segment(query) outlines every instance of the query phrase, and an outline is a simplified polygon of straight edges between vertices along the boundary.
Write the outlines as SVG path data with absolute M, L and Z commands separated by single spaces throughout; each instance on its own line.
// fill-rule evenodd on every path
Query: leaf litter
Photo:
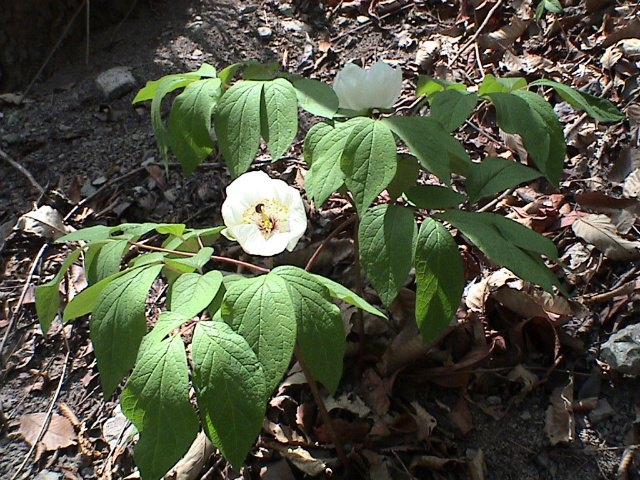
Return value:
M 585 465 L 584 478 L 612 477 L 621 468 L 622 452 L 599 449 L 602 444 L 622 448 L 635 428 L 637 385 L 601 375 L 597 357 L 589 349 L 635 320 L 635 304 L 640 298 L 632 263 L 637 257 L 637 118 L 626 125 L 603 126 L 583 117 L 550 93 L 567 132 L 570 151 L 560 193 L 547 191 L 539 182 L 515 190 L 487 208 L 506 215 L 552 238 L 569 270 L 559 272 L 579 303 L 548 295 L 496 268 L 472 247 L 466 250 L 469 284 L 457 323 L 429 345 L 423 345 L 412 319 L 414 292 L 410 281 L 392 307 L 390 324 L 372 316 L 365 324 L 371 355 L 361 379 L 356 380 L 354 357 L 347 356 L 343 386 L 329 409 L 338 429 L 350 442 L 355 463 L 376 478 L 408 478 L 434 474 L 442 478 L 536 478 L 556 472 L 556 478 L 573 478 L 576 465 L 555 453 L 568 453 Z M 171 21 L 177 37 L 171 49 L 164 41 L 158 53 L 171 71 L 197 66 L 203 59 L 192 52 L 220 51 L 229 59 L 270 56 L 275 51 L 301 52 L 299 65 L 289 52 L 289 68 L 329 80 L 342 63 L 356 57 L 397 59 L 409 75 L 417 72 L 465 80 L 478 79 L 494 68 L 516 75 L 550 77 L 607 97 L 630 112 L 638 92 L 636 42 L 640 34 L 631 6 L 623 4 L 603 15 L 607 2 L 567 3 L 562 14 L 545 13 L 539 22 L 533 21 L 534 2 L 490 2 L 463 11 L 458 3 L 443 1 L 433 6 L 417 2 L 335 2 L 331 17 L 313 2 L 230 2 L 228 7 L 197 3 L 193 13 L 182 12 L 178 1 Z M 15 142 L 16 124 L 1 127 L 0 134 L 14 156 L 29 165 L 47 165 L 51 158 L 64 158 L 57 165 L 56 180 L 74 201 L 49 198 L 47 202 L 79 227 L 92 223 L 147 219 L 212 224 L 223 187 L 219 164 L 204 165 L 199 182 L 212 185 L 206 193 L 172 169 L 166 178 L 156 162 L 145 111 L 131 111 L 128 98 L 112 101 L 112 115 L 93 115 L 94 98 L 67 111 L 56 104 L 60 133 L 49 136 L 50 95 L 45 82 L 19 115 L 31 116 L 34 131 Z M 271 401 L 261 437 L 245 474 L 257 478 L 327 477 L 337 466 L 315 405 L 311 401 L 303 374 L 293 370 Z M 107 448 L 104 422 L 117 416 L 113 403 L 101 398 L 85 322 L 73 328 L 75 374 L 84 381 L 68 385 L 61 394 L 93 431 L 103 455 L 83 470 L 72 463 L 73 441 L 63 448 L 54 463 L 86 478 L 123 478 L 132 473 L 129 434 Z M 3 365 L 3 406 L 16 430 L 16 419 L 40 413 L 51 389 L 29 389 L 42 372 L 57 379 L 61 338 L 69 332 L 58 325 L 49 340 L 33 334 L 33 310 L 26 304 L 3 352 L 12 362 Z M 6 312 L 14 309 L 32 260 L 44 240 L 15 230 L 3 240 L 2 258 L 5 272 L 0 299 Z M 487 114 L 477 118 L 482 133 L 463 126 L 460 137 L 478 155 L 528 160 L 513 137 L 506 148 L 491 139 L 501 135 Z M 2 163 L 4 177 L 17 188 L 4 193 L 0 221 L 6 224 L 32 209 L 18 186 L 30 184 Z M 182 462 L 185 478 L 237 478 L 216 456 L 196 455 Z M 317 268 L 349 283 L 350 244 L 348 239 L 336 239 Z M 193 26 L 213 13 L 245 40 L 220 44 Z M 330 198 L 328 213 L 319 214 L 312 235 L 318 242 L 343 219 L 345 206 Z M 592 421 L 596 403 L 589 398 L 608 400 L 619 416 Z M 64 253 L 57 246 L 48 252 L 42 275 L 53 275 Z M 2 456 L 0 471 L 10 471 L 28 452 L 17 443 L 12 456 Z M 125 51 L 103 52 L 106 64 L 139 57 L 125 46 Z M 253 30 L 270 20 L 274 34 L 268 42 L 254 40 Z M 156 68 L 141 60 L 140 82 L 155 77 Z M 69 297 L 86 281 L 75 271 L 68 284 Z M 579 301 L 610 290 L 617 294 L 580 307 Z M 296 166 L 286 174 L 300 182 L 305 170 Z M 64 160 L 72 145 L 84 162 Z M 302 31 L 291 30 L 291 14 L 303 23 Z M 75 92 L 68 88 L 57 94 L 71 100 Z M 88 84 L 75 80 L 76 88 L 89 93 Z M 605 385 L 589 392 L 593 377 Z M 43 186 L 51 180 L 34 168 Z M 105 165 L 114 153 L 128 156 Z M 167 24 L 151 16 L 143 21 Z M 141 169 L 127 176 L 132 164 Z M 306 263 L 308 256 L 292 263 Z

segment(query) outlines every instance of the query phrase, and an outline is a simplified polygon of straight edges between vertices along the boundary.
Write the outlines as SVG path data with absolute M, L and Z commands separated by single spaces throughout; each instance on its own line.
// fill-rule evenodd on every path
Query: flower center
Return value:
M 266 199 L 253 203 L 243 214 L 243 224 L 255 224 L 265 239 L 271 238 L 274 234 L 286 232 L 290 231 L 288 219 L 288 207 L 277 201 L 270 199 Z

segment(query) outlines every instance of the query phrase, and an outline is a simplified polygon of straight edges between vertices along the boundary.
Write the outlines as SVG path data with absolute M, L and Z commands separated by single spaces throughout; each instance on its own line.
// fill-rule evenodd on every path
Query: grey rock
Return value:
M 136 81 L 131 72 L 129 67 L 114 67 L 98 75 L 96 79 L 96 82 L 103 94 L 107 99 L 112 100 L 121 97 L 135 88 L 136 84 Z
M 588 414 L 589 420 L 594 424 L 595 424 L 614 415 L 615 412 L 609 403 L 606 399 L 600 399 L 597 407 Z
M 270 38 L 273 34 L 273 32 L 271 28 L 264 26 L 257 28 L 258 36 L 263 39 L 266 39 Z
M 41 470 L 38 474 L 34 479 L 35 480 L 61 480 L 62 477 L 60 473 L 55 472 L 47 470 Z
M 614 371 L 624 374 L 634 376 L 640 375 L 640 324 L 637 324 L 628 326 L 612 335 L 609 340 L 602 345 L 600 356 Z

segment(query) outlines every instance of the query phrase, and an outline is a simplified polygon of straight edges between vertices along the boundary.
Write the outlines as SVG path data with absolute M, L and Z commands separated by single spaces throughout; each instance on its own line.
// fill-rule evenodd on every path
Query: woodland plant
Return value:
M 263 139 L 274 161 L 283 157 L 298 133 L 298 107 L 322 119 L 307 131 L 303 151 L 308 168 L 304 186 L 307 200 L 318 209 L 336 192 L 353 204 L 353 216 L 338 228 L 353 224 L 357 290 L 362 293 L 361 269 L 379 295 L 383 307 L 391 305 L 414 267 L 416 295 L 415 319 L 426 342 L 434 338 L 454 319 L 465 284 L 463 261 L 447 225 L 451 225 L 492 260 L 548 291 L 565 291 L 547 263 L 558 262 L 558 251 L 549 239 L 512 220 L 496 214 L 474 211 L 481 200 L 541 176 L 555 188 L 559 187 L 566 147 L 562 129 L 551 105 L 533 89 L 551 88 L 563 99 L 602 122 L 618 121 L 624 117 L 607 101 L 550 80 L 502 79 L 487 75 L 477 87 L 420 77 L 415 96 L 422 97 L 413 115 L 401 116 L 392 108 L 402 89 L 402 71 L 379 61 L 368 71 L 349 63 L 331 86 L 279 70 L 278 65 L 247 62 L 232 65 L 219 72 L 207 63 L 194 73 L 169 75 L 146 84 L 133 103 L 151 100 L 151 118 L 158 146 L 166 161 L 171 150 L 188 176 L 217 146 L 235 180 L 228 187 L 222 214 L 226 225 L 194 230 L 181 224 L 124 224 L 112 227 L 99 225 L 75 231 L 57 241 L 78 243 L 52 280 L 36 289 L 36 305 L 42 329 L 46 332 L 60 309 L 59 283 L 72 263 L 82 258 L 89 286 L 64 307 L 62 322 L 91 313 L 90 331 L 105 396 L 110 397 L 127 375 L 121 395 L 122 410 L 141 433 L 133 455 L 144 480 L 158 480 L 187 450 L 201 427 L 235 469 L 240 467 L 259 433 L 268 399 L 288 368 L 294 353 L 309 381 L 330 435 L 332 427 L 316 385 L 316 379 L 333 395 L 339 385 L 345 348 L 345 333 L 339 307 L 332 300 L 337 297 L 375 315 L 385 315 L 342 285 L 322 276 L 294 266 L 264 267 L 215 255 L 214 244 L 221 234 L 238 241 L 247 254 L 269 256 L 292 249 L 308 227 L 300 192 L 262 172 L 249 171 Z M 506 132 L 519 135 L 536 168 L 495 156 L 474 161 L 453 134 L 479 108 L 495 108 L 498 127 Z M 168 286 L 166 307 L 149 333 L 144 311 L 149 289 L 159 276 Z M 222 262 L 245 265 L 254 275 L 231 274 L 211 267 Z M 163 97 L 179 88 L 165 126 L 160 109 Z M 341 460 L 346 459 L 338 437 L 332 437 Z M 357 331 L 364 346 L 361 315 Z M 190 355 L 185 348 L 185 338 L 191 338 Z M 428 104 L 429 116 L 417 115 Z M 379 196 L 386 189 L 387 203 Z

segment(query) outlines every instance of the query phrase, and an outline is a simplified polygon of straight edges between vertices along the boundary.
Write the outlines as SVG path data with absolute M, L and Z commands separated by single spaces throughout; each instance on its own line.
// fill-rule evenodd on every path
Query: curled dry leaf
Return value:
M 551 404 L 548 408 L 546 414 L 544 431 L 553 446 L 562 443 L 571 442 L 575 437 L 575 422 L 572 408 L 573 400 L 573 381 L 571 378 L 566 386 L 556 388 L 551 395 Z
M 206 462 L 213 452 L 214 446 L 202 430 L 196 438 L 187 452 L 170 471 L 165 477 L 166 480 L 193 480 L 201 474 Z
M 575 234 L 602 251 L 609 259 L 616 260 L 627 261 L 640 257 L 640 242 L 625 239 L 618 234 L 614 225 L 606 215 L 598 215 L 592 214 L 578 219 L 572 224 L 572 228 Z
M 623 195 L 626 197 L 637 197 L 640 193 L 640 168 L 637 168 L 627 176 L 624 182 L 623 189 Z
M 76 444 L 76 435 L 73 426 L 69 420 L 61 415 L 54 413 L 51 417 L 49 424 L 40 442 L 47 451 L 51 451 L 67 447 Z M 35 413 L 20 416 L 20 427 L 19 431 L 27 443 L 33 445 L 37 442 L 39 434 L 47 418 L 47 413 Z

